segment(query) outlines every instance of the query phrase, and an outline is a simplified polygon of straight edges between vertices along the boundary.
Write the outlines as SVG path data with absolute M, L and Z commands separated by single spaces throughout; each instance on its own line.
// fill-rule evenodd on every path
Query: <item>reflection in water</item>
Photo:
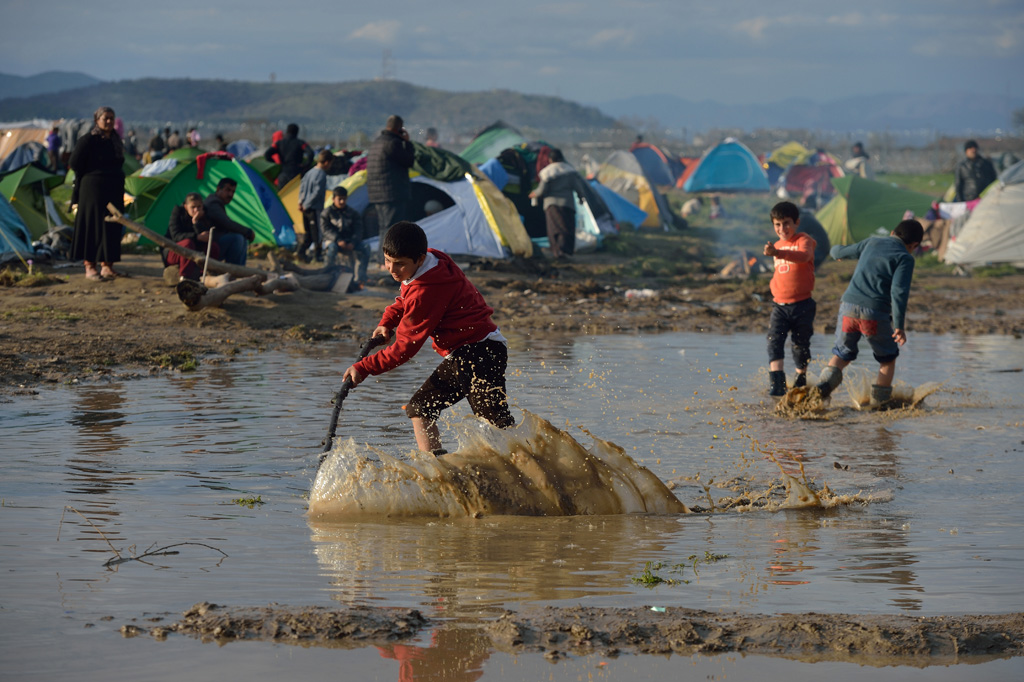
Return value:
M 672 552 L 685 558 L 684 549 L 674 549 L 687 533 L 686 516 L 624 516 L 543 518 L 495 517 L 478 520 L 462 519 L 440 522 L 418 521 L 326 523 L 310 520 L 314 549 L 324 575 L 330 579 L 332 598 L 348 605 L 409 599 L 411 604 L 429 606 L 428 617 L 496 616 L 513 602 L 553 602 L 632 593 L 630 577 L 642 568 L 644 558 Z M 689 553 L 704 545 L 689 547 Z
M 115 510 L 116 496 L 121 489 L 132 486 L 138 476 L 118 468 L 120 454 L 127 446 L 130 440 L 121 433 L 129 420 L 125 410 L 124 387 L 82 387 L 74 393 L 78 401 L 68 422 L 77 429 L 73 442 L 74 454 L 70 454 L 67 459 L 69 494 L 73 495 L 70 505 L 92 521 L 94 527 L 76 516 L 68 516 L 66 523 L 78 525 L 82 540 L 98 541 L 94 549 L 85 550 L 105 553 L 110 551 L 100 534 L 112 542 L 120 537 L 119 531 L 110 522 L 120 514 Z
M 393 644 L 377 648 L 383 658 L 397 660 L 400 664 L 398 682 L 473 682 L 483 676 L 483 664 L 489 657 L 492 647 L 490 638 L 478 629 L 472 629 L 455 626 L 436 628 L 431 634 L 430 646 L 419 646 L 408 644 Z

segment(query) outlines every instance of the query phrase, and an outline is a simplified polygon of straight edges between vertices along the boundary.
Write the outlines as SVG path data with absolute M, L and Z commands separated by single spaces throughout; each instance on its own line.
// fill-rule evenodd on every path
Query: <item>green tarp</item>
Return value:
M 466 173 L 472 173 L 472 164 L 456 154 L 442 149 L 428 147 L 422 144 L 414 142 L 415 154 L 413 169 L 423 175 L 442 182 L 452 182 L 463 179 Z
M 866 179 L 856 176 L 846 176 L 841 178 L 832 178 L 831 182 L 839 193 L 815 215 L 828 235 L 832 245 L 848 245 L 877 234 L 889 234 L 903 218 L 906 211 L 910 210 L 917 216 L 925 215 L 934 199 L 924 194 L 900 188 L 890 184 Z

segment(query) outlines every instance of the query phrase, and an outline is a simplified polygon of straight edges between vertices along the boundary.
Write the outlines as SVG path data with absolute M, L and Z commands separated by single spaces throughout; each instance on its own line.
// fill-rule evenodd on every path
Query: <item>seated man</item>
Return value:
M 321 216 L 321 224 L 326 247 L 326 266 L 334 265 L 339 251 L 347 255 L 353 271 L 353 278 L 348 289 L 348 294 L 361 289 L 366 284 L 368 263 L 371 251 L 364 241 L 365 234 L 362 219 L 358 212 L 347 205 L 348 191 L 340 186 L 334 189 L 332 204 L 324 209 Z
M 215 242 L 220 248 L 221 258 L 224 262 L 244 266 L 246 262 L 248 244 L 255 239 L 255 231 L 233 220 L 227 215 L 226 207 L 231 201 L 237 188 L 237 182 L 230 178 L 222 178 L 218 184 L 215 192 L 207 197 L 204 202 L 205 212 L 216 229 L 214 235 Z
M 205 253 L 208 247 L 210 258 L 219 259 L 220 250 L 217 244 L 209 242 L 214 225 L 205 213 L 202 195 L 193 192 L 188 194 L 182 204 L 174 207 L 170 219 L 166 236 L 180 246 Z M 179 265 L 179 277 L 199 281 L 202 272 L 199 266 L 192 260 L 172 251 L 168 251 L 165 256 L 166 265 Z

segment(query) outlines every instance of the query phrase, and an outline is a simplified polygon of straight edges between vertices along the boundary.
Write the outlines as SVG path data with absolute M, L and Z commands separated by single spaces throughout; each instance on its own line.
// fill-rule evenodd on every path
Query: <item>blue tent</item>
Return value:
M 241 139 L 230 142 L 226 146 L 226 150 L 237 158 L 244 159 L 254 153 L 257 149 L 254 143 L 247 139 Z
M 49 160 L 47 149 L 42 143 L 31 141 L 23 144 L 14 149 L 0 164 L 0 173 L 15 170 L 31 163 L 36 163 L 44 166 L 48 166 Z
M 670 157 L 655 146 L 645 143 L 639 143 L 630 149 L 642 168 L 645 176 L 652 185 L 659 187 L 673 187 L 684 170 L 682 163 L 677 159 Z
M 630 223 L 636 230 L 644 223 L 648 214 L 625 198 L 595 180 L 590 180 L 590 184 L 605 203 L 617 224 Z
M 687 192 L 770 192 L 770 187 L 767 175 L 755 155 L 745 146 L 734 138 L 728 138 L 704 154 L 697 167 L 684 184 L 683 189 Z
M 12 260 L 27 259 L 32 258 L 34 252 L 30 243 L 31 239 L 30 234 L 22 219 L 4 196 L 0 193 L 0 264 L 6 263 Z

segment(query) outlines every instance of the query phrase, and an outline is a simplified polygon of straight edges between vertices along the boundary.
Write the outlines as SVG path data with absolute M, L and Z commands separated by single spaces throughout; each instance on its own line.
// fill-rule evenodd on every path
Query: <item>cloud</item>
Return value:
M 750 38 L 757 40 L 761 39 L 766 28 L 771 25 L 772 20 L 766 17 L 756 17 L 758 18 L 749 19 L 739 22 L 734 29 L 747 34 Z
M 864 17 L 858 12 L 853 12 L 843 15 L 834 15 L 827 18 L 826 21 L 829 24 L 847 26 L 861 26 L 864 22 Z
M 394 43 L 396 37 L 400 26 L 399 22 L 395 20 L 385 20 L 387 21 L 371 22 L 355 30 L 349 34 L 349 39 L 359 39 L 372 41 L 384 44 L 390 44 Z
M 598 32 L 585 41 L 585 45 L 589 47 L 599 48 L 609 45 L 632 45 L 636 38 L 636 32 L 632 29 L 605 29 Z

